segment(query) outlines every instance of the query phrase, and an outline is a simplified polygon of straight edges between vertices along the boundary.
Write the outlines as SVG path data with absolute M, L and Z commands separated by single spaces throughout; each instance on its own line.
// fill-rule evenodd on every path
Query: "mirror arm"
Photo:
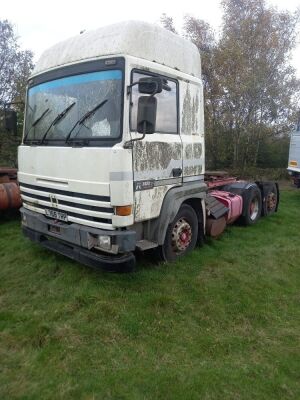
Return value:
M 146 122 L 144 122 L 144 132 L 141 137 L 137 138 L 131 139 L 130 140 L 125 142 L 123 146 L 124 149 L 132 149 L 133 147 L 133 143 L 137 141 L 143 140 L 144 139 L 146 135 L 145 130 L 146 132 Z
M 143 140 L 145 137 L 146 136 L 144 132 L 141 137 L 137 138 L 131 139 L 130 140 L 125 142 L 123 146 L 124 149 L 132 149 L 133 147 L 133 143 L 137 141 Z
M 129 96 L 130 95 L 132 90 L 131 90 L 133 86 L 137 85 L 139 82 L 136 82 L 132 84 L 127 86 L 127 96 Z

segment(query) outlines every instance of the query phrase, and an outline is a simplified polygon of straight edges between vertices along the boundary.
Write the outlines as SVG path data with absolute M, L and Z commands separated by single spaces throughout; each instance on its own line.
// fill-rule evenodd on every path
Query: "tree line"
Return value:
M 285 11 L 279 11 L 275 8 L 266 4 L 265 0 L 224 0 L 221 2 L 223 9 L 223 19 L 221 31 L 217 34 L 207 22 L 191 16 L 185 16 L 182 31 L 182 35 L 193 42 L 198 48 L 201 55 L 205 102 L 205 130 L 207 167 L 212 168 L 233 168 L 243 170 L 249 167 L 286 167 L 289 142 L 289 134 L 295 125 L 299 108 L 300 81 L 296 77 L 295 71 L 290 64 L 292 51 L 295 47 L 299 20 L 299 9 L 292 13 Z M 172 16 L 162 14 L 161 20 L 162 26 L 177 34 Z
M 287 162 L 289 135 L 296 121 L 299 110 L 300 81 L 296 77 L 295 71 L 291 64 L 291 54 L 295 47 L 299 22 L 300 8 L 294 12 L 280 11 L 266 4 L 266 0 L 222 0 L 223 20 L 221 31 L 216 33 L 206 21 L 191 16 L 185 15 L 181 34 L 197 46 L 202 57 L 202 72 L 205 101 L 206 168 L 234 168 L 243 171 L 250 167 L 285 167 Z M 0 111 L 5 103 L 16 102 L 14 106 L 19 112 L 19 128 L 17 137 L 0 130 L 0 165 L 16 166 L 16 149 L 21 137 L 26 83 L 33 67 L 33 55 L 31 51 L 21 50 L 12 24 L 6 20 L 0 20 Z M 160 21 L 164 27 L 177 34 L 172 16 L 163 14 Z
M 18 132 L 16 136 L 5 131 L 2 122 L 0 130 L 0 166 L 8 166 L 15 167 L 17 164 L 17 147 L 20 143 L 22 135 L 24 104 L 27 80 L 33 68 L 33 53 L 28 50 L 21 50 L 13 25 L 7 20 L 0 20 L 0 117 L 3 123 L 4 113 L 4 109 L 8 103 L 15 103 L 11 106 L 18 111 Z

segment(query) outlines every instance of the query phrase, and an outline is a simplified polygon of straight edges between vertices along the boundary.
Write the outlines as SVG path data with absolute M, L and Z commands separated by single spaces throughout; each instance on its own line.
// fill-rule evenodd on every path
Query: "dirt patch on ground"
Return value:
M 278 180 L 279 188 L 279 189 L 284 190 L 299 190 L 293 183 L 291 180 L 280 180 L 279 182 Z

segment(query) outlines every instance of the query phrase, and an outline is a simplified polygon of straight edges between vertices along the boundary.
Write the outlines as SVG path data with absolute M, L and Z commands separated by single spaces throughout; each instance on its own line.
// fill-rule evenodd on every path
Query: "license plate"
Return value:
M 51 218 L 59 220 L 64 221 L 66 222 L 68 219 L 68 217 L 66 213 L 54 210 L 45 209 L 45 215 Z

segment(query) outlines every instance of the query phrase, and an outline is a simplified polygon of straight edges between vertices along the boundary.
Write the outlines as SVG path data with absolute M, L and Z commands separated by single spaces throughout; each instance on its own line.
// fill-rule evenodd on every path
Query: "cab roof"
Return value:
M 128 55 L 159 63 L 199 78 L 201 77 L 201 68 L 200 55 L 196 46 L 191 42 L 159 26 L 148 23 L 136 21 L 128 21 L 107 26 L 78 35 L 56 44 L 44 52 L 36 64 L 33 75 L 35 75 L 60 67 L 71 64 L 107 56 L 115 56 Z

